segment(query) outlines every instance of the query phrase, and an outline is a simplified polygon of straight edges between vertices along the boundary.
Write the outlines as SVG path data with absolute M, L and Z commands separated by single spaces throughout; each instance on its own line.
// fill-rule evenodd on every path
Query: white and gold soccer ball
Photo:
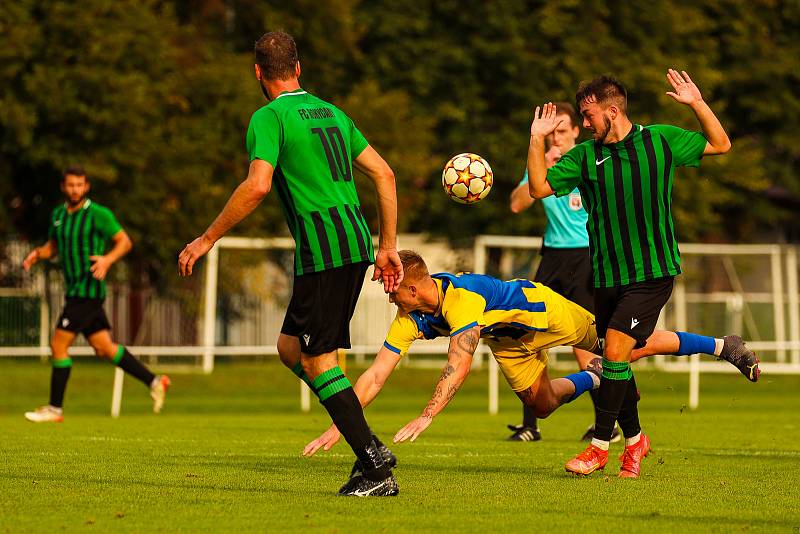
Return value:
M 493 173 L 488 163 L 481 157 L 472 153 L 461 153 L 451 158 L 445 166 L 442 175 L 442 184 L 445 191 L 452 200 L 464 204 L 473 204 L 485 198 L 489 193 L 493 184 Z

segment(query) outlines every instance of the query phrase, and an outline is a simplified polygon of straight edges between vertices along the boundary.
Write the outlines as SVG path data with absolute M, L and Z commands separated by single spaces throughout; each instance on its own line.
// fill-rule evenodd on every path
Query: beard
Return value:
M 604 115 L 603 119 L 604 127 L 602 130 L 595 130 L 594 135 L 594 140 L 599 143 L 604 143 L 610 131 L 611 123 L 610 119 Z
M 74 197 L 67 197 L 66 200 L 68 205 L 73 208 L 81 204 L 86 198 L 87 194 L 85 193 L 78 196 L 76 200 L 73 200 Z

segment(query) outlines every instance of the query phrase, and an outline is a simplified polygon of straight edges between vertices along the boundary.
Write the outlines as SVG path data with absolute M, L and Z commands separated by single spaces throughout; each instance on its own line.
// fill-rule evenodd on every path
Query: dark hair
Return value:
M 404 271 L 404 278 L 411 280 L 418 280 L 429 275 L 429 272 L 427 266 L 421 256 L 417 252 L 410 250 L 400 250 L 398 253 L 402 263 Z
M 83 167 L 76 165 L 69 165 L 63 170 L 61 181 L 63 182 L 67 175 L 82 176 L 88 180 L 87 175 Z
M 291 35 L 282 31 L 275 31 L 264 34 L 255 44 L 255 61 L 262 73 L 263 78 L 267 80 L 287 80 L 295 77 L 295 69 L 298 62 L 298 56 L 295 42 Z
M 556 115 L 560 115 L 565 114 L 569 116 L 571 121 L 571 127 L 575 127 L 580 125 L 580 119 L 573 105 L 567 102 L 555 102 L 556 110 Z
M 604 105 L 612 101 L 620 108 L 624 114 L 627 110 L 627 90 L 618 80 L 610 76 L 604 75 L 596 78 L 588 82 L 582 82 L 577 91 L 575 99 L 577 108 L 580 109 L 581 102 L 588 98 L 593 97 L 599 105 Z

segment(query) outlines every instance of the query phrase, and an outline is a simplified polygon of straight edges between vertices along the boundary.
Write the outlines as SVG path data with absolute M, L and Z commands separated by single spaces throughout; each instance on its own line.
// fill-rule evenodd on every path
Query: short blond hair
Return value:
M 408 280 L 419 280 L 430 275 L 427 266 L 421 256 L 417 252 L 410 250 L 402 250 L 398 252 L 403 266 L 404 274 L 404 278 Z

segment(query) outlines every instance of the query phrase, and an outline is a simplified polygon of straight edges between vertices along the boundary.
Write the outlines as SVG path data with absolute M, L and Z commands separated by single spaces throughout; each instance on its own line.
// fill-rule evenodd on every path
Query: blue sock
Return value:
M 714 338 L 697 334 L 684 332 L 676 332 L 680 343 L 679 348 L 675 355 L 687 355 L 703 353 L 711 355 L 715 354 L 716 342 Z
M 571 402 L 582 394 L 593 389 L 594 385 L 591 373 L 587 371 L 582 371 L 564 377 L 572 382 L 575 386 L 575 392 L 567 402 Z

